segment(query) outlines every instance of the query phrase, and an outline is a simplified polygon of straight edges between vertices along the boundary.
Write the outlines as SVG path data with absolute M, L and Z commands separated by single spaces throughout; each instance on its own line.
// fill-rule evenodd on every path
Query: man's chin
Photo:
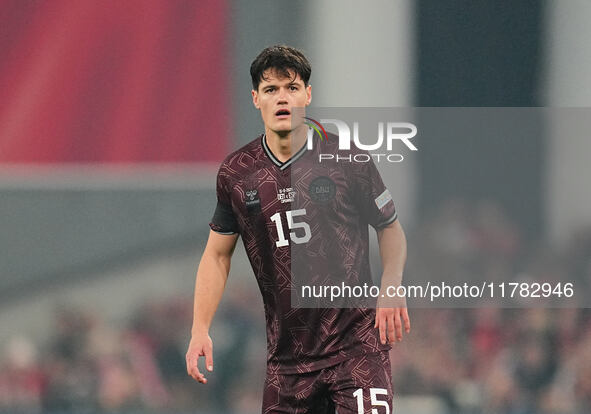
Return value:
M 305 125 L 303 122 L 300 122 L 296 125 L 292 125 L 292 123 L 290 122 L 283 122 L 276 125 L 275 125 L 271 128 L 270 129 L 279 136 L 284 137 L 282 136 L 286 136 Z
M 285 129 L 281 128 L 273 131 L 280 137 L 283 138 L 289 136 L 292 131 L 291 129 Z
M 291 124 L 292 123 L 286 122 L 275 126 L 271 128 L 272 131 L 281 136 L 286 135 L 292 132 L 293 128 L 292 129 Z
M 286 137 L 290 135 L 291 134 L 298 133 L 299 129 L 300 128 L 295 128 L 297 129 L 286 129 L 272 130 L 280 137 Z

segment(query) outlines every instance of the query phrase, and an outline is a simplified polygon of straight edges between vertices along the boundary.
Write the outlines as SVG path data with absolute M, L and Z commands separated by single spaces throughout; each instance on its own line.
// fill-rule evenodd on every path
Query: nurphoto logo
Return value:
M 304 117 L 306 120 L 305 124 L 309 126 L 307 138 L 307 149 L 311 150 L 313 147 L 313 138 L 315 133 L 319 135 L 320 140 L 328 140 L 328 135 L 322 124 L 330 124 L 335 125 L 338 133 L 338 147 L 340 151 L 350 151 L 352 142 L 359 149 L 366 152 L 355 154 L 344 155 L 323 153 L 319 154 L 319 162 L 326 160 L 330 160 L 354 162 L 369 162 L 372 157 L 378 161 L 385 160 L 389 162 L 402 162 L 404 158 L 402 154 L 393 152 L 396 145 L 402 143 L 411 151 L 418 151 L 416 146 L 410 141 L 417 135 L 417 127 L 413 123 L 405 122 L 377 122 L 377 128 L 373 126 L 373 131 L 377 130 L 377 139 L 372 143 L 367 143 L 361 142 L 359 131 L 360 129 L 358 120 L 352 123 L 352 129 L 345 121 L 338 119 L 321 119 L 320 122 L 308 117 Z M 383 149 L 385 142 L 386 152 L 368 152 Z

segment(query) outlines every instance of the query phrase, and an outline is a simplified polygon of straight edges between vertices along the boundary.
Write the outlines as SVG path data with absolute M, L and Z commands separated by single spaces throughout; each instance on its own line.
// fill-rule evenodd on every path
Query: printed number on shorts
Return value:
M 299 236 L 293 231 L 290 232 L 290 238 L 294 243 L 299 244 L 307 243 L 311 237 L 311 232 L 309 224 L 303 221 L 297 222 L 293 221 L 295 217 L 301 216 L 307 214 L 305 209 L 294 210 L 286 211 L 286 216 L 289 229 L 293 230 L 298 229 L 303 229 L 304 233 L 303 236 Z M 283 247 L 288 245 L 289 243 L 285 236 L 281 219 L 281 213 L 277 211 L 270 219 L 275 223 L 279 240 L 275 242 L 277 247 Z
M 388 395 L 388 390 L 381 388 L 370 388 L 370 402 L 373 407 L 384 407 L 385 411 L 385 414 L 390 414 L 390 408 L 387 402 L 378 400 L 378 395 Z M 363 389 L 359 387 L 352 395 L 357 398 L 358 414 L 364 414 L 363 395 Z M 372 408 L 372 414 L 382 414 L 381 411 L 376 408 Z

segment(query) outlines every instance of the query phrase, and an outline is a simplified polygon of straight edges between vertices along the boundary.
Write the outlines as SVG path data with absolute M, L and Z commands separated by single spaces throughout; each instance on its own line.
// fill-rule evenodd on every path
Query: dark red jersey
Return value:
M 240 234 L 263 297 L 266 319 L 269 371 L 284 374 L 315 371 L 363 353 L 369 353 L 390 348 L 379 342 L 378 330 L 374 328 L 375 310 L 367 307 L 341 308 L 330 307 L 310 308 L 292 306 L 293 287 L 309 283 L 319 285 L 346 284 L 352 286 L 371 282 L 369 259 L 368 224 L 378 229 L 397 220 L 394 204 L 371 158 L 366 162 L 326 160 L 319 162 L 319 154 L 368 155 L 358 150 L 338 151 L 338 137 L 330 135 L 324 140 L 315 140 L 312 150 L 304 146 L 283 164 L 269 151 L 264 134 L 228 156 L 221 165 L 217 178 L 217 192 L 218 204 L 210 225 L 211 229 L 222 234 Z

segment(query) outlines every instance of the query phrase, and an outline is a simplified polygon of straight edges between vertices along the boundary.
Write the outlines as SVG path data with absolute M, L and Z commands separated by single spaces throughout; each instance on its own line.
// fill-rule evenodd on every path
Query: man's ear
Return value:
M 311 95 L 312 90 L 312 86 L 310 85 L 309 84 L 306 88 L 307 98 L 306 102 L 306 106 L 310 104 L 312 99 L 312 93 Z
M 260 109 L 260 106 L 258 100 L 258 92 L 253 89 L 251 92 L 253 103 L 256 109 Z

